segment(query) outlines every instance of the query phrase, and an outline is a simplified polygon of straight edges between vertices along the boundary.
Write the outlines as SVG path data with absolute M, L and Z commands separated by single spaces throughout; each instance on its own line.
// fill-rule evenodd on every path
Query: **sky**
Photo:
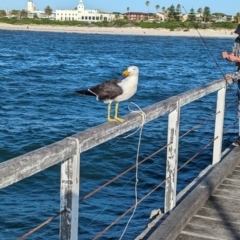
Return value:
M 149 12 L 156 12 L 155 6 L 159 4 L 160 8 L 159 11 L 161 11 L 162 7 L 168 8 L 173 4 L 175 7 L 179 4 L 187 10 L 182 9 L 183 13 L 189 12 L 192 7 L 196 13 L 198 8 L 204 9 L 206 6 L 210 8 L 211 13 L 219 12 L 224 13 L 228 15 L 234 15 L 238 12 L 240 12 L 240 0 L 180 0 L 149 0 Z M 129 7 L 130 11 L 137 12 L 147 12 L 148 10 L 145 0 L 83 0 L 85 9 L 99 9 L 103 11 L 110 12 L 118 12 L 123 13 L 127 12 L 127 7 Z M 38 10 L 43 10 L 48 4 L 53 10 L 68 9 L 74 9 L 78 4 L 79 0 L 32 0 Z M 9 10 L 15 9 L 20 10 L 25 9 L 27 5 L 27 0 L 0 0 L 0 9 Z

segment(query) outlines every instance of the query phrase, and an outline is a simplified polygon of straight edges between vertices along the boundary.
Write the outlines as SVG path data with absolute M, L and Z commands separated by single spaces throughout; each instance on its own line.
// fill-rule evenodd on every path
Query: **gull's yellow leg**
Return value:
M 111 103 L 109 103 L 108 106 L 108 111 L 107 118 L 109 122 L 116 122 L 116 120 L 111 118 L 110 116 L 111 112 Z
M 114 118 L 115 120 L 120 122 L 124 122 L 125 120 L 121 118 L 118 118 L 118 109 L 119 103 L 117 102 L 115 106 L 115 113 Z

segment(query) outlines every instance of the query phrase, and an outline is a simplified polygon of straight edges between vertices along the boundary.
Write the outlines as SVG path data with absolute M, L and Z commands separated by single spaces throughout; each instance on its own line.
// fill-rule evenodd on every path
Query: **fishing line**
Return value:
M 206 41 L 205 43 L 204 39 L 196 27 L 193 25 L 195 30 L 197 31 L 201 39 L 209 54 L 215 63 L 220 72 L 225 80 L 227 85 L 228 85 L 231 91 L 233 96 L 234 96 L 237 101 L 238 101 L 238 97 L 236 95 L 233 91 L 230 84 L 229 83 L 226 77 L 217 61 L 208 47 Z M 183 5 L 182 6 L 182 7 L 185 11 L 188 16 L 188 13 Z M 239 89 L 238 90 L 239 92 Z
M 146 121 L 146 115 L 137 104 L 136 104 L 132 102 L 130 103 L 134 105 L 140 110 L 135 111 L 131 110 L 129 106 L 128 107 L 129 111 L 133 113 L 137 113 L 141 115 L 142 119 L 141 125 L 137 129 L 137 130 L 130 134 L 124 137 L 125 138 L 127 138 L 140 131 L 139 136 L 137 151 L 136 160 L 136 164 L 135 181 L 135 185 L 134 189 L 135 195 L 135 204 L 134 209 L 131 216 L 128 221 L 121 235 L 120 240 L 121 240 L 125 233 L 134 215 L 138 205 L 138 194 L 137 190 L 138 180 L 138 165 L 139 157 L 140 147 L 142 136 L 143 127 Z M 95 218 L 95 219 L 92 220 L 87 226 L 91 225 L 107 208 L 116 198 L 116 196 Z M 133 179 L 131 178 L 124 186 L 122 189 L 124 189 L 128 183 Z
M 136 164 L 135 181 L 135 191 L 134 189 L 135 195 L 135 205 L 132 214 L 129 219 L 119 239 L 120 240 L 121 240 L 125 233 L 134 215 L 138 205 L 138 194 L 137 190 L 138 178 L 138 167 L 139 157 L 140 147 L 142 136 L 143 127 L 146 121 L 146 115 L 141 109 L 138 105 L 132 102 L 130 103 L 133 104 L 140 110 L 135 111 L 131 110 L 129 106 L 128 109 L 129 107 L 130 112 L 132 112 L 140 114 L 142 118 L 142 122 L 139 128 L 134 132 L 125 137 L 126 138 L 134 134 L 139 131 L 140 131 L 139 136 L 137 151 L 136 160 Z

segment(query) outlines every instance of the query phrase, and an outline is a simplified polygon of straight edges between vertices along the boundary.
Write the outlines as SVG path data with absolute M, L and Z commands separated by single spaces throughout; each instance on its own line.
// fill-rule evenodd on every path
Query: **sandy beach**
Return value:
M 236 34 L 233 33 L 234 29 L 232 30 L 221 30 L 205 29 L 201 29 L 197 31 L 196 29 L 191 29 L 188 31 L 179 30 L 171 31 L 167 29 L 146 29 L 134 27 L 123 28 L 109 27 L 89 27 L 67 26 L 63 26 L 41 25 L 15 25 L 3 23 L 0 23 L 0 30 L 17 30 L 34 31 L 57 32 L 75 33 L 90 34 L 103 34 L 126 35 L 137 35 L 160 36 L 187 36 L 191 37 L 200 35 L 206 37 L 224 37 L 235 38 Z

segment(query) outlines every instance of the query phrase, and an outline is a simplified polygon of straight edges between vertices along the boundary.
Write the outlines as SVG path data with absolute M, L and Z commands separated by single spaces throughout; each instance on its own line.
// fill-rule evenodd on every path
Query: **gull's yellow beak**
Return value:
M 125 77 L 129 76 L 130 72 L 127 70 L 126 70 L 121 74 Z

